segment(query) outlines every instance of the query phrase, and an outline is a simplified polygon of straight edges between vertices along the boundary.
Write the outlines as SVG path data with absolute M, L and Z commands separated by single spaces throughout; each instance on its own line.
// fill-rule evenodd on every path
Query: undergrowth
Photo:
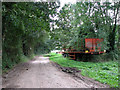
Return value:
M 3 61 L 2 64 L 2 73 L 6 73 L 7 72 L 11 69 L 16 65 L 19 63 L 27 62 L 29 60 L 33 59 L 35 55 L 33 54 L 29 57 L 22 55 L 20 58 L 19 62 L 17 62 L 9 60 L 9 58 L 6 58 L 6 61 Z
M 75 67 L 80 70 L 81 70 L 81 74 L 84 76 L 86 76 L 94 79 L 101 82 L 102 83 L 110 85 L 112 87 L 118 87 L 118 62 L 116 61 L 98 62 L 85 62 L 70 60 L 68 58 L 64 58 L 61 54 L 50 53 L 50 54 L 44 56 L 49 56 L 51 61 L 53 61 L 64 67 Z

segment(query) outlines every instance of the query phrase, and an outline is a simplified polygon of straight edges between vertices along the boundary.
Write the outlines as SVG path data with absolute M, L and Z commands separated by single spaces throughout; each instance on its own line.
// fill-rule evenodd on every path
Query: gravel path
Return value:
M 92 86 L 92 84 L 89 84 L 87 83 L 83 80 L 76 80 L 76 78 L 71 75 L 68 74 L 58 69 L 50 62 L 48 57 L 38 56 L 40 57 L 36 56 L 34 60 L 29 61 L 26 63 L 20 64 L 18 65 L 12 70 L 7 74 L 5 75 L 3 75 L 3 83 L 2 87 L 5 88 L 91 88 Z

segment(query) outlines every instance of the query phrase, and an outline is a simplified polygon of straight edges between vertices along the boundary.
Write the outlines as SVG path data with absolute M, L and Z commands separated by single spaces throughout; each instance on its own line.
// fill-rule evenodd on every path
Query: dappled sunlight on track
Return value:
M 44 60 L 50 58 L 48 57 L 39 57 L 36 59 L 39 59 Z
M 46 64 L 50 62 L 48 58 L 50 57 L 37 57 L 36 60 L 35 60 L 30 63 L 35 64 Z
M 46 64 L 44 63 L 49 63 L 51 61 L 47 60 L 36 60 L 31 62 L 35 64 L 43 63 Z

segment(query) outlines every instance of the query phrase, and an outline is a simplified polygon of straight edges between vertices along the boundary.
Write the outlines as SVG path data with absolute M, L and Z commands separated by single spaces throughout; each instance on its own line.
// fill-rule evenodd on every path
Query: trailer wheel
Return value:
M 64 58 L 64 53 L 62 55 Z
M 63 55 L 63 57 L 68 57 L 68 54 L 65 53 L 61 55 Z

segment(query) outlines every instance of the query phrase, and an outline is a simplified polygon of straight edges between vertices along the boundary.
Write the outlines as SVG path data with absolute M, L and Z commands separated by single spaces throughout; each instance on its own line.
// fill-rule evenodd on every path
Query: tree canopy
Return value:
M 78 49 L 79 51 L 84 45 L 84 39 L 87 38 L 103 38 L 104 40 L 103 45 L 102 43 L 102 48 L 113 54 L 113 55 L 116 59 L 118 56 L 118 50 L 120 50 L 120 35 L 119 37 L 120 29 L 120 25 L 118 22 L 119 18 L 118 15 L 120 8 L 120 2 L 114 3 L 106 2 L 102 3 L 98 2 L 78 2 L 75 4 L 68 4 L 64 5 L 60 11 L 58 13 L 58 9 L 60 6 L 60 2 L 55 1 L 57 2 L 3 2 L 2 7 L 2 38 L 3 44 L 2 42 L 3 48 L 3 67 L 8 68 L 16 63 L 19 63 L 24 56 L 30 57 L 31 55 L 39 53 L 47 53 L 54 49 L 61 49 L 64 47 L 68 48 L 71 46 Z
M 78 2 L 75 4 L 66 4 L 60 11 L 60 13 L 58 13 L 58 21 L 56 21 L 57 28 L 54 29 L 54 34 L 52 35 L 56 36 L 53 38 L 58 41 L 57 42 L 55 41 L 57 43 L 61 44 L 61 46 L 63 45 L 66 47 L 74 46 L 72 47 L 77 49 L 78 45 L 82 45 L 85 43 L 83 43 L 85 38 L 103 38 L 104 40 L 104 42 L 102 44 L 102 48 L 106 50 L 108 50 L 108 52 L 111 52 L 118 49 L 117 45 L 120 43 L 118 39 L 119 35 L 119 30 L 120 26 L 118 23 L 119 18 L 118 15 L 118 11 L 120 8 L 120 2 L 114 3 L 106 2 L 102 3 L 98 2 Z
M 50 32 L 50 22 L 53 22 L 53 20 L 49 18 L 51 17 L 49 16 L 54 17 L 56 13 L 56 9 L 59 7 L 59 3 L 57 2 L 19 2 L 4 2 L 2 6 L 2 27 L 3 33 L 2 31 L 3 49 L 3 67 L 6 67 L 11 66 L 13 65 L 9 62 L 15 62 L 12 64 L 20 62 L 22 56 L 30 56 L 35 53 L 46 53 L 50 51 L 52 49 L 49 44 L 50 42 L 50 36 L 49 38 Z M 11 65 L 6 65 L 9 63 Z

